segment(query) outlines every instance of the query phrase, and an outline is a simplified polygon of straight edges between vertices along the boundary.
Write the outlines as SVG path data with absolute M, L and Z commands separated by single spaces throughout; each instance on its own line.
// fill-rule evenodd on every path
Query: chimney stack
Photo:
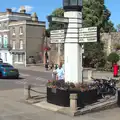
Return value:
M 11 14 L 12 13 L 12 9 L 7 8 L 6 11 L 7 14 Z
M 37 22 L 38 22 L 38 17 L 36 13 L 37 12 L 34 12 L 31 17 L 32 17 L 32 21 Z
M 20 13 L 26 13 L 25 7 L 23 6 L 21 6 L 20 9 Z

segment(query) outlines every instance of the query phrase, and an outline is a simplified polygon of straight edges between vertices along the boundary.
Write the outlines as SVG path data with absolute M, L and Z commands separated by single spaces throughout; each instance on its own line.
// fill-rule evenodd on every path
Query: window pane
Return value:
M 18 62 L 23 62 L 23 54 L 18 54 Z
M 15 29 L 14 27 L 12 32 L 14 32 L 11 34 L 15 35 Z
M 13 66 L 9 65 L 2 65 L 2 67 L 12 67 L 13 69 Z
M 20 34 L 24 33 L 23 32 L 23 27 L 20 27 Z
M 6 35 L 4 35 L 3 43 L 5 48 L 7 48 L 8 42 L 8 36 Z
M 13 43 L 12 46 L 14 50 L 15 48 L 15 41 L 13 39 Z
M 2 45 L 2 35 L 0 35 L 0 48 Z
M 5 53 L 5 61 L 7 61 L 7 53 Z
M 21 53 L 20 58 L 20 62 L 23 62 L 23 55 Z
M 69 4 L 69 0 L 64 0 L 64 6 L 68 6 Z
M 24 41 L 20 40 L 20 49 L 23 49 L 23 42 Z
M 78 5 L 81 6 L 82 6 L 82 0 L 78 0 Z
M 70 5 L 77 5 L 77 0 L 70 0 Z
M 14 56 L 14 62 L 18 62 L 18 55 L 16 53 Z

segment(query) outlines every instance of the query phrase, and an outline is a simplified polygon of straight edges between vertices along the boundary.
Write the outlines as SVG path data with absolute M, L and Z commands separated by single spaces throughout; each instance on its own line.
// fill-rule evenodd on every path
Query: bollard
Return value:
M 92 80 L 91 79 L 93 76 L 93 71 L 92 70 L 88 70 L 88 80 Z
M 26 100 L 27 100 L 31 98 L 30 92 L 31 88 L 31 85 L 25 85 L 24 88 L 24 95 Z
M 117 104 L 119 108 L 120 106 L 120 89 L 117 90 L 117 96 L 116 94 L 117 98 Z
M 70 107 L 72 111 L 77 111 L 77 94 L 70 94 Z

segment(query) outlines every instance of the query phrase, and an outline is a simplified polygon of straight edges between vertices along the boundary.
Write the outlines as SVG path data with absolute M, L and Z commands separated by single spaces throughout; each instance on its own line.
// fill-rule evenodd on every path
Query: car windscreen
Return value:
M 11 67 L 13 68 L 13 66 L 9 65 L 2 65 L 2 67 L 6 68 L 4 67 L 8 68 L 12 68 Z

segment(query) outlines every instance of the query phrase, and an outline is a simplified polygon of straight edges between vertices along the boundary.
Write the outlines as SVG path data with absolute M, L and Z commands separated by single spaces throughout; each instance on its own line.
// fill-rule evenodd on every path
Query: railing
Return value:
M 44 87 L 46 86 L 42 86 L 29 84 L 26 83 L 24 86 L 24 92 L 25 100 L 34 99 L 34 97 L 37 97 L 35 96 L 32 96 L 31 92 L 38 93 L 39 95 L 36 96 L 38 96 L 41 94 L 45 96 L 44 97 L 42 96 L 41 98 L 46 98 L 46 93 L 45 92 L 41 92 L 34 89 L 32 88 L 39 87 Z

